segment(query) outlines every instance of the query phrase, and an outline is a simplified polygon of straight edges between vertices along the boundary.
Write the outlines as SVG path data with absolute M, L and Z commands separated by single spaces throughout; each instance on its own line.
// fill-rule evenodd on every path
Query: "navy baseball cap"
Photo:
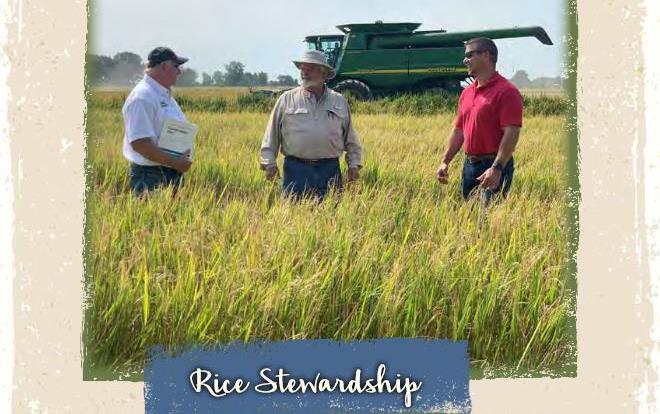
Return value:
M 170 60 L 177 63 L 177 65 L 181 65 L 187 62 L 190 59 L 186 58 L 177 56 L 170 48 L 164 47 L 157 47 L 150 52 L 148 56 L 148 67 L 154 67 L 163 62 Z

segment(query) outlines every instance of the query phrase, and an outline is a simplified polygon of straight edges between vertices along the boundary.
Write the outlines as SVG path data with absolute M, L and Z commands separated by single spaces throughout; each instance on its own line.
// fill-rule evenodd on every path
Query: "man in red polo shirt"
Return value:
M 445 185 L 448 181 L 448 168 L 451 161 L 463 145 L 465 154 L 462 178 L 463 196 L 466 200 L 478 188 L 483 189 L 482 196 L 487 204 L 495 194 L 500 192 L 504 198 L 510 189 L 514 168 L 512 156 L 522 127 L 523 105 L 522 96 L 515 86 L 496 71 L 496 65 L 498 53 L 495 43 L 489 38 L 475 38 L 466 42 L 464 63 L 467 67 L 469 75 L 475 78 L 474 82 L 462 92 L 459 101 L 458 114 L 448 141 L 448 146 L 437 172 L 437 180 Z

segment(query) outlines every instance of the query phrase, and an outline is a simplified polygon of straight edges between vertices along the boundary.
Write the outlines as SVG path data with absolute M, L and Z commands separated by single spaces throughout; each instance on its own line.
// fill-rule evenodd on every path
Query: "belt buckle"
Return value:
M 322 160 L 318 159 L 300 159 L 304 164 L 309 165 L 316 165 Z
M 469 155 L 467 156 L 468 160 L 470 163 L 474 163 L 490 159 L 491 158 L 496 158 L 496 155 L 486 154 L 482 155 Z

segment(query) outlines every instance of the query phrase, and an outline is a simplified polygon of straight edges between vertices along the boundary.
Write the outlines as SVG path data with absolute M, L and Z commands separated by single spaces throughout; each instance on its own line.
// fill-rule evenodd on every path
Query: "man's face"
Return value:
M 481 72 L 488 67 L 489 61 L 488 52 L 484 50 L 479 49 L 476 44 L 467 44 L 465 50 L 465 56 L 463 62 L 467 67 L 469 76 L 477 76 Z
M 300 63 L 299 66 L 301 83 L 303 87 L 309 87 L 318 86 L 322 85 L 325 81 L 326 77 L 326 70 L 323 66 L 315 64 L 307 63 Z
M 163 80 L 165 84 L 164 86 L 169 87 L 175 84 L 178 76 L 181 72 L 179 65 L 172 61 L 164 61 L 161 65 L 163 76 Z

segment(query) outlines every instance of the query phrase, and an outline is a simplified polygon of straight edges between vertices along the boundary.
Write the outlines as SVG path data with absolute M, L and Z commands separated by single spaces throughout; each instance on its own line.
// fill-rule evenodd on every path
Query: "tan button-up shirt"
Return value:
M 275 166 L 277 153 L 281 151 L 285 156 L 291 156 L 306 159 L 339 158 L 345 150 L 348 168 L 356 168 L 361 166 L 361 146 L 353 128 L 348 104 L 342 95 L 326 87 L 323 95 L 317 99 L 312 93 L 305 91 L 303 87 L 299 87 L 285 92 L 278 99 L 272 112 L 264 135 L 261 147 L 261 164 L 265 166 Z

